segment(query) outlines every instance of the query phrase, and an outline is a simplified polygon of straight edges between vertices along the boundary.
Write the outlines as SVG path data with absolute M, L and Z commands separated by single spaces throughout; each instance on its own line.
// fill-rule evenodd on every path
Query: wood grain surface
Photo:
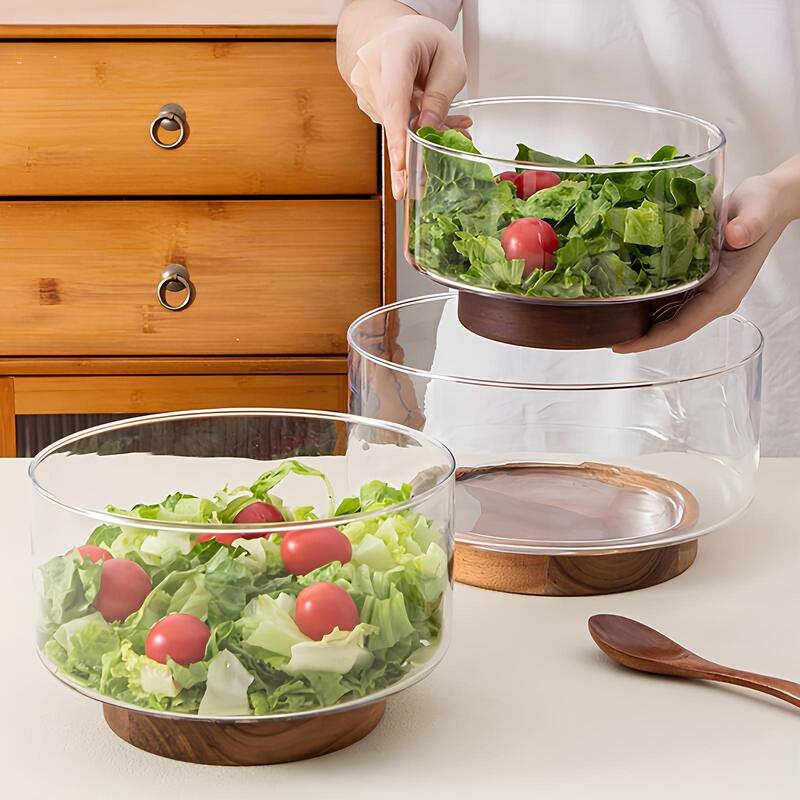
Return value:
M 361 112 L 336 67 L 334 42 L 244 42 L 240 41 L 162 42 L 4 42 L 0 42 L 0 192 L 4 195 L 264 195 L 377 194 L 379 156 L 376 126 Z M 163 104 L 176 103 L 184 108 L 190 131 L 186 144 L 174 150 L 161 149 L 150 140 L 150 126 Z
M 168 758 L 200 764 L 231 766 L 254 766 L 302 760 L 338 751 L 362 739 L 374 729 L 382 719 L 385 709 L 385 700 L 355 709 L 293 721 L 267 720 L 241 723 L 209 722 L 187 719 L 163 718 L 104 704 L 103 711 L 106 722 L 114 733 L 137 748 Z
M 346 329 L 354 317 L 380 304 L 380 200 L 357 200 L 8 202 L 0 204 L 0 251 L 3 255 L 4 312 L 0 317 L 0 355 L 219 355 L 346 354 Z M 197 295 L 190 308 L 176 313 L 164 309 L 157 303 L 156 288 L 165 266 L 172 262 L 187 266 Z
M 212 375 L 187 376 L 183 375 L 139 376 L 119 376 L 18 377 L 14 379 L 16 414 L 87 413 L 143 413 L 223 407 L 275 407 L 332 410 L 346 410 L 346 377 L 338 375 Z
M 454 576 L 457 581 L 483 588 L 522 594 L 561 596 L 597 595 L 640 589 L 666 581 L 685 571 L 696 560 L 697 539 L 680 544 L 599 554 L 551 555 L 506 552 L 481 547 L 479 542 L 456 542 Z M 574 464 L 514 462 L 476 467 L 461 467 L 456 470 L 457 492 L 474 480 L 487 476 L 495 480 L 521 478 L 552 498 L 552 503 L 567 513 L 585 517 L 598 530 L 610 530 L 621 536 L 630 520 L 626 515 L 619 519 L 620 509 L 613 504 L 607 507 L 600 503 L 601 514 L 590 516 L 593 508 L 571 504 L 572 493 L 590 492 L 593 486 L 609 485 L 620 490 L 656 495 L 676 509 L 677 515 L 663 534 L 690 530 L 699 515 L 698 500 L 685 487 L 657 475 L 628 468 L 593 462 Z M 492 536 L 516 538 L 518 534 L 504 531 L 503 527 L 507 522 L 500 507 L 483 512 L 480 521 L 482 531 L 490 523 Z M 537 515 L 529 521 L 526 533 L 537 532 L 538 536 L 546 535 L 553 544 L 569 545 L 569 539 L 559 540 L 559 529 L 548 530 Z M 517 483 L 505 486 L 516 486 L 519 493 L 525 489 Z M 465 539 L 474 532 L 460 531 Z M 535 495 L 530 508 L 536 509 Z M 564 480 L 571 488 L 564 490 Z
M 647 550 L 600 555 L 568 556 L 549 556 L 507 553 L 480 549 L 457 542 L 455 549 L 454 577 L 456 581 L 486 589 L 522 594 L 558 596 L 587 596 L 629 591 L 656 585 L 679 575 L 691 566 L 697 554 L 697 540 L 692 540 L 681 544 Z
M 599 305 L 559 305 L 511 300 L 486 296 L 474 292 L 460 291 L 459 295 L 458 312 L 459 320 L 465 328 L 488 339 L 525 347 L 572 350 L 608 347 L 644 334 L 650 325 L 652 311 L 650 301 Z
M 147 357 L 127 356 L 123 357 L 95 357 L 91 358 L 69 357 L 0 357 L 0 375 L 89 375 L 96 374 L 119 375 L 132 374 L 143 375 L 176 374 L 198 375 L 207 374 L 347 374 L 347 357 L 230 357 L 226 356 L 206 357 Z
M 590 633 L 595 642 L 607 655 L 628 668 L 655 674 L 721 682 L 743 687 L 771 695 L 800 708 L 800 683 L 773 676 L 764 675 L 722 665 L 708 660 L 691 651 L 657 631 L 635 620 L 617 615 L 602 614 L 592 616 L 588 623 Z
M 0 26 L 0 40 L 28 40 L 77 39 L 118 40 L 132 39 L 151 40 L 222 39 L 245 40 L 335 40 L 336 26 L 323 24 L 293 25 L 247 25 L 197 24 L 191 25 L 161 24 L 8 24 Z
M 10 377 L 0 377 L 0 458 L 16 457 L 15 406 L 14 380 Z

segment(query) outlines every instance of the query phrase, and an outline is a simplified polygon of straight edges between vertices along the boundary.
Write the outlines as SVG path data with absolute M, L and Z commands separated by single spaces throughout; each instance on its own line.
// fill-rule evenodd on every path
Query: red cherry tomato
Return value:
M 540 190 L 546 188 L 550 188 L 562 182 L 559 176 L 552 172 L 536 170 L 528 170 L 515 175 L 514 180 L 518 196 L 522 199 L 526 199 Z
M 69 555 L 76 550 L 81 557 L 84 558 L 88 557 L 91 561 L 95 563 L 99 560 L 105 561 L 113 558 L 113 555 L 107 550 L 101 547 L 87 544 L 67 551 L 65 555 Z
M 121 558 L 114 558 L 103 562 L 98 592 L 94 604 L 106 621 L 116 621 L 123 620 L 139 609 L 152 588 L 151 580 L 145 570 L 135 562 Z
M 311 639 L 318 640 L 338 627 L 341 631 L 351 631 L 359 624 L 360 620 L 357 607 L 348 593 L 334 583 L 322 582 L 304 588 L 297 597 L 295 609 L 295 621 L 299 629 Z
M 523 273 L 526 277 L 536 268 L 552 269 L 554 265 L 552 254 L 559 246 L 558 238 L 554 230 L 546 221 L 536 218 L 529 217 L 516 220 L 506 228 L 501 237 L 501 243 L 507 258 L 511 260 L 518 259 L 524 259 L 526 263 Z
M 233 521 L 236 524 L 247 524 L 272 523 L 284 521 L 283 515 L 274 505 L 260 501 L 256 501 L 247 505 L 238 512 Z
M 281 557 L 287 570 L 294 575 L 304 575 L 320 567 L 335 561 L 346 563 L 352 558 L 352 547 L 348 538 L 335 527 L 325 527 L 290 531 L 283 536 L 280 548 Z
M 150 658 L 165 665 L 168 656 L 179 664 L 187 665 L 204 659 L 206 645 L 210 637 L 210 629 L 204 622 L 191 614 L 173 613 L 159 620 L 151 627 L 145 642 L 145 654 Z
M 516 182 L 518 175 L 515 171 L 503 171 L 495 176 L 495 180 L 498 182 L 503 181 L 509 181 L 513 183 L 517 183 Z
M 242 508 L 233 519 L 234 524 L 247 524 L 272 523 L 284 521 L 282 513 L 274 505 L 259 501 L 255 501 Z M 197 537 L 197 542 L 204 542 L 214 539 L 223 544 L 232 544 L 236 539 L 243 538 L 249 539 L 262 537 L 265 532 L 241 532 L 243 533 L 203 534 Z

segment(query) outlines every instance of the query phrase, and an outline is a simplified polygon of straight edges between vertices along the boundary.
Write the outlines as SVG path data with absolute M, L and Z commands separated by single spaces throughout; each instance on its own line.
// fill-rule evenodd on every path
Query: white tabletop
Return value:
M 532 598 L 456 587 L 453 644 L 434 675 L 390 701 L 385 719 L 373 734 L 345 751 L 306 762 L 258 768 L 202 767 L 173 762 L 136 750 L 115 737 L 103 724 L 99 706 L 63 687 L 40 666 L 33 650 L 28 532 L 29 505 L 24 461 L 0 461 L 0 518 L 6 566 L 0 577 L 0 684 L 4 703 L 0 723 L 0 781 L 4 796 L 18 800 L 112 798 L 318 797 L 327 800 L 518 797 L 551 799 L 702 798 L 794 800 L 800 795 L 800 711 L 766 696 L 729 687 L 649 676 L 618 668 L 596 649 L 586 631 L 586 619 L 593 613 L 619 613 L 638 618 L 710 658 L 751 670 L 800 680 L 800 539 L 798 535 L 800 460 L 768 460 L 763 463 L 757 502 L 742 520 L 702 541 L 697 561 L 684 575 L 658 587 L 627 594 L 592 598 Z

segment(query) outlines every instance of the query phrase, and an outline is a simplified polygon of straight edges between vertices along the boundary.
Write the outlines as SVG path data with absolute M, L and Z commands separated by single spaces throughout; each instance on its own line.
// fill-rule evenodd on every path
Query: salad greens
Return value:
M 68 680 L 118 700 L 145 708 L 208 715 L 264 715 L 313 709 L 364 696 L 394 684 L 431 653 L 439 641 L 445 595 L 450 579 L 446 543 L 425 517 L 413 510 L 393 511 L 389 507 L 411 497 L 411 486 L 395 488 L 377 480 L 363 486 L 359 497 L 343 500 L 335 510 L 337 515 L 387 508 L 386 514 L 337 526 L 353 546 L 349 562 L 332 561 L 304 575 L 291 575 L 282 564 L 280 535 L 248 534 L 256 538 L 196 537 L 182 532 L 147 530 L 125 525 L 101 525 L 93 531 L 86 542 L 111 554 L 96 562 L 76 549 L 44 563 L 40 639 L 46 659 Z M 324 480 L 333 509 L 333 491 L 326 476 L 298 461 L 287 461 L 258 478 L 250 487 L 224 488 L 211 499 L 176 493 L 155 504 L 139 504 L 128 510 L 108 506 L 113 513 L 141 519 L 212 523 L 232 520 L 237 510 L 256 499 L 278 506 L 287 520 L 315 519 L 312 507 L 289 508 L 271 491 L 290 473 L 315 476 Z M 360 620 L 353 630 L 335 629 L 317 641 L 302 633 L 295 618 L 295 599 L 304 588 L 323 582 L 336 585 L 353 599 Z M 173 614 L 191 614 L 206 623 L 210 631 L 203 659 L 183 665 L 167 657 L 164 664 L 145 655 L 145 642 L 153 625 Z M 105 563 L 128 558 L 146 571 L 153 587 L 138 609 L 124 619 L 108 621 L 94 605 Z
M 715 177 L 690 164 L 680 165 L 681 157 L 674 146 L 663 146 L 648 159 L 633 155 L 625 164 L 674 161 L 674 167 L 597 173 L 559 172 L 559 166 L 592 166 L 595 162 L 588 154 L 573 162 L 518 144 L 517 160 L 549 165 L 555 185 L 539 189 L 523 199 L 509 173 L 495 176 L 487 164 L 426 148 L 424 155 L 425 185 L 423 196 L 412 203 L 409 224 L 410 251 L 421 268 L 468 284 L 522 295 L 566 298 L 635 295 L 679 285 L 703 276 L 710 268 L 716 224 Z M 524 259 L 508 260 L 500 237 L 508 226 L 523 217 L 545 220 L 559 237 L 553 265 L 526 269 Z M 420 129 L 417 135 L 428 141 L 463 153 L 480 154 L 470 139 L 457 130 L 440 131 L 429 127 Z

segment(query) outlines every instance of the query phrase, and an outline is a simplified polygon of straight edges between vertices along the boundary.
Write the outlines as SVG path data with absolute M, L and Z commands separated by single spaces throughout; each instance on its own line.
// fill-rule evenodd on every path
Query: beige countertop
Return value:
M 0 582 L 0 628 L 3 638 L 0 678 L 4 699 L 0 746 L 5 795 L 16 800 L 167 797 L 184 798 L 263 797 L 368 799 L 527 797 L 605 800 L 699 798 L 794 800 L 800 795 L 800 711 L 771 698 L 731 687 L 644 675 L 616 667 L 592 645 L 585 620 L 593 613 L 620 613 L 643 620 L 711 659 L 756 671 L 800 680 L 800 537 L 798 533 L 800 460 L 765 460 L 755 504 L 740 520 L 702 540 L 696 563 L 680 577 L 646 591 L 592 598 L 540 598 L 509 595 L 456 586 L 452 645 L 443 662 L 428 679 L 389 701 L 386 717 L 373 734 L 347 750 L 307 762 L 269 767 L 217 768 L 171 762 L 134 749 L 115 737 L 104 725 L 98 705 L 64 687 L 39 664 L 33 648 L 29 539 L 30 502 L 24 460 L 0 460 L 0 526 L 5 535 L 3 578 Z

